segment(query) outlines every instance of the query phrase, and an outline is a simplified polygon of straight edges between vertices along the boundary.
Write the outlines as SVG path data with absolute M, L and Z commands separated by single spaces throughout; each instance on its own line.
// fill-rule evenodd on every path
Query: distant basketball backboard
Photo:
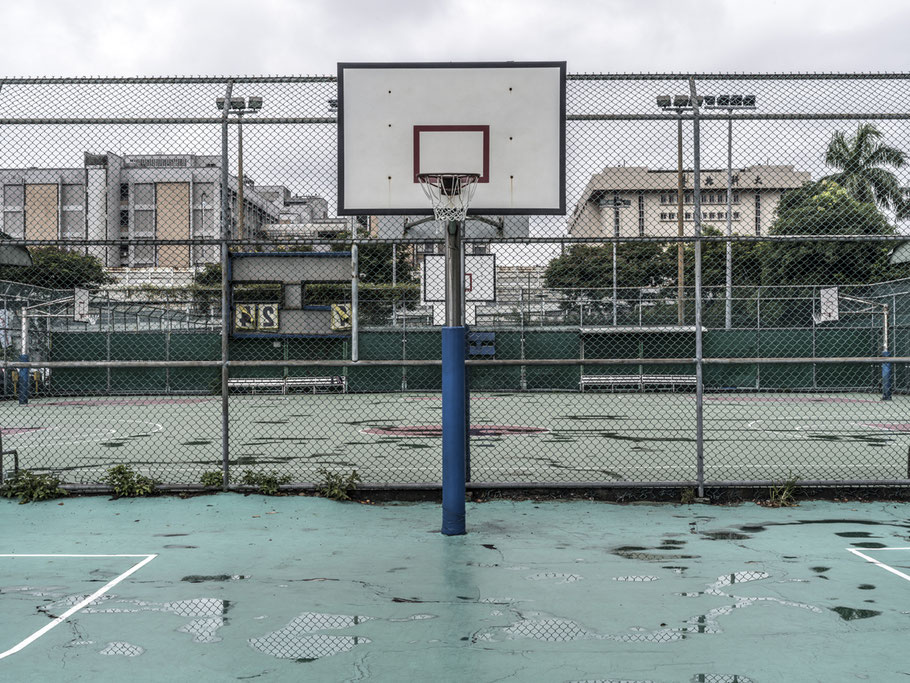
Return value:
M 464 255 L 464 280 L 465 288 L 464 301 L 468 303 L 496 302 L 496 267 L 495 254 Z M 445 303 L 445 256 L 428 254 L 424 258 L 422 273 L 422 300 L 426 303 Z
M 479 176 L 469 215 L 565 214 L 565 62 L 493 63 L 339 64 L 338 215 L 431 215 L 432 209 L 418 182 L 418 174 L 447 173 L 475 174 Z

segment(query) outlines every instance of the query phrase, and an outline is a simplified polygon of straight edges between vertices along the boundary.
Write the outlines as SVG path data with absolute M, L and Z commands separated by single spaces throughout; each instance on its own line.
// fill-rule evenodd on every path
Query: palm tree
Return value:
M 826 177 L 836 182 L 848 191 L 856 200 L 903 212 L 906 206 L 905 194 L 900 186 L 896 174 L 884 167 L 903 168 L 907 157 L 904 152 L 881 141 L 882 134 L 872 123 L 864 123 L 858 127 L 855 135 L 849 140 L 841 130 L 835 132 L 827 148 L 825 159 L 827 165 L 839 171 Z

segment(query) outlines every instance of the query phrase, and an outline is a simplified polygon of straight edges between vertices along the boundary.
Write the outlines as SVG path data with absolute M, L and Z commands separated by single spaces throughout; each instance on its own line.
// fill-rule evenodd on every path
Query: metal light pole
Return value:
M 734 110 L 756 109 L 756 99 L 755 95 L 719 95 L 715 97 L 705 95 L 705 109 L 726 109 L 728 113 L 727 146 L 727 196 L 726 229 L 727 242 L 726 242 L 725 329 L 732 329 L 732 187 L 733 183 L 732 168 L 732 115 Z
M 620 235 L 620 210 L 631 206 L 631 200 L 626 200 L 619 198 L 615 192 L 610 200 L 601 200 L 600 205 L 603 209 L 608 207 L 613 209 L 613 229 L 612 256 L 612 323 L 615 328 L 617 324 L 618 285 L 617 280 L 618 275 L 617 266 L 617 242 Z
M 692 102 L 690 97 L 685 95 L 669 96 L 664 95 L 656 98 L 657 106 L 665 111 L 674 111 L 677 115 L 677 237 L 684 238 L 684 188 L 683 165 L 682 124 L 682 113 L 692 109 Z M 682 326 L 685 322 L 685 283 L 684 260 L 684 243 L 679 241 L 677 251 L 677 294 L 678 324 Z
M 248 98 L 238 97 L 229 97 L 228 113 L 236 115 L 238 124 L 238 177 L 237 200 L 237 217 L 235 233 L 235 239 L 243 239 L 244 235 L 245 222 L 243 193 L 244 189 L 242 123 L 244 114 L 252 114 L 257 113 L 261 110 L 263 102 L 262 97 L 252 96 Z M 226 98 L 216 98 L 216 104 L 219 110 L 224 110 Z

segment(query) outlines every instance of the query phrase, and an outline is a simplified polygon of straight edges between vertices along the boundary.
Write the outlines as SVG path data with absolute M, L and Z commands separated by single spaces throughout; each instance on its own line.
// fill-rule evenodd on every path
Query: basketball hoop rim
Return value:
M 416 175 L 418 182 L 436 187 L 440 186 L 446 178 L 460 179 L 460 186 L 463 187 L 469 184 L 478 182 L 482 174 L 477 173 L 453 172 L 433 172 L 431 173 L 420 173 Z

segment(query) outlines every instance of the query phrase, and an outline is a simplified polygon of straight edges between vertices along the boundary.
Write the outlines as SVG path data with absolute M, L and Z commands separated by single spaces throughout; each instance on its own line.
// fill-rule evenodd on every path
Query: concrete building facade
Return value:
M 36 169 L 32 168 L 0 169 L 0 230 L 13 237 L 30 240 L 127 240 L 150 239 L 164 240 L 217 239 L 220 235 L 222 184 L 220 157 L 188 154 L 120 155 L 109 152 L 102 154 L 85 153 L 83 168 Z M 233 225 L 235 237 L 307 237 L 316 230 L 312 226 L 327 220 L 327 202 L 316 196 L 295 197 L 285 186 L 257 186 L 250 178 L 244 178 L 244 225 L 240 231 Z M 218 245 L 127 245 L 121 246 L 93 246 L 86 249 L 111 269 L 192 269 L 220 259 Z M 228 187 L 232 221 L 237 217 L 237 176 L 229 176 Z M 339 228 L 337 219 L 331 227 Z
M 678 172 L 674 170 L 655 170 L 644 167 L 607 167 L 590 178 L 580 200 L 569 219 L 569 233 L 570 237 L 631 236 L 675 236 L 678 232 Z M 798 187 L 811 180 L 811 175 L 788 165 L 756 165 L 733 169 L 731 220 L 733 233 L 741 235 L 767 235 L 774 220 L 776 208 L 783 192 Z M 709 225 L 725 232 L 727 221 L 727 169 L 701 169 L 701 208 L 703 229 Z M 694 217 L 693 174 L 690 169 L 683 172 L 683 225 L 686 236 L 694 234 Z

